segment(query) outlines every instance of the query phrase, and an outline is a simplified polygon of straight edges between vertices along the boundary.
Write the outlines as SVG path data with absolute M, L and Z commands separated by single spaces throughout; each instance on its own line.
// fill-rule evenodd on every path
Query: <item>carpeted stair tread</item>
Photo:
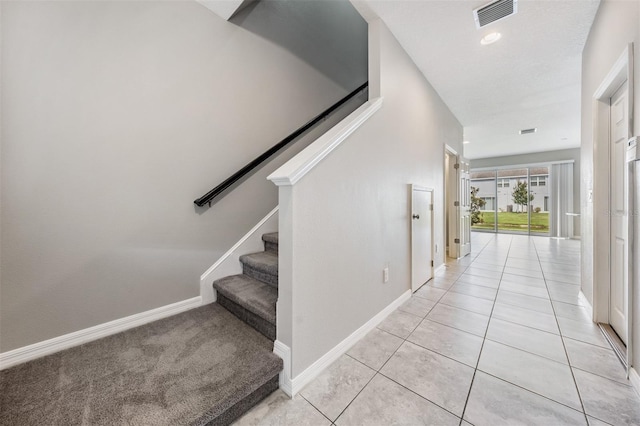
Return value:
M 276 325 L 276 305 L 278 292 L 276 288 L 243 274 L 225 277 L 214 282 L 213 287 L 221 294 L 237 304 L 259 316 L 270 323 Z
M 0 424 L 15 425 L 122 424 L 151 425 L 198 425 L 229 424 L 274 390 L 283 362 L 272 351 L 272 342 L 216 303 L 214 303 L 4 370 L 0 372 Z
M 244 255 L 240 256 L 240 261 L 243 265 L 243 273 L 250 276 L 255 279 L 277 287 L 278 279 L 278 254 L 270 251 L 264 251 L 256 253 Z

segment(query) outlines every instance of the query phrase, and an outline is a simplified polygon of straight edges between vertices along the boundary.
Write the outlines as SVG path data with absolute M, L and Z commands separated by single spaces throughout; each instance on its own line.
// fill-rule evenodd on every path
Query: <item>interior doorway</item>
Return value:
M 628 169 L 626 163 L 626 143 L 633 133 L 633 100 L 632 87 L 633 44 L 629 44 L 593 95 L 594 127 L 594 186 L 593 191 L 594 231 L 593 259 L 582 259 L 587 262 L 593 260 L 593 320 L 599 324 L 623 363 L 630 369 L 630 353 L 633 346 L 632 339 L 634 332 L 630 316 L 631 302 L 629 280 L 633 273 L 633 266 L 629 260 L 631 255 L 629 211 Z
M 628 177 L 626 161 L 626 149 L 628 137 L 628 104 L 627 89 L 628 83 L 626 80 L 610 98 L 610 192 L 611 202 L 610 227 L 611 233 L 610 252 L 611 258 L 609 312 L 609 323 L 625 346 L 627 342 L 627 298 L 629 259 L 628 198 Z
M 455 218 L 453 204 L 455 197 L 455 169 L 454 169 L 456 153 L 452 148 L 446 146 L 445 150 L 444 161 L 444 200 L 445 238 L 445 255 L 448 257 L 454 257 L 453 248 L 455 232 L 452 228 Z
M 449 146 L 445 145 L 444 172 L 444 195 L 445 201 L 444 206 L 445 228 L 446 254 L 449 258 L 457 259 L 465 256 L 471 252 L 471 195 L 470 170 L 470 163 Z

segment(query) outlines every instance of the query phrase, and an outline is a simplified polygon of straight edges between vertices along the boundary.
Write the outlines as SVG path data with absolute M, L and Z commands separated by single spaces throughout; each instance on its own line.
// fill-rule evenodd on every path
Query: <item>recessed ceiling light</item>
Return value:
M 501 33 L 496 32 L 492 32 L 484 36 L 480 41 L 482 45 L 488 45 L 494 43 L 500 39 L 501 37 Z
M 462 144 L 468 144 L 471 142 L 467 140 L 462 142 L 464 143 Z

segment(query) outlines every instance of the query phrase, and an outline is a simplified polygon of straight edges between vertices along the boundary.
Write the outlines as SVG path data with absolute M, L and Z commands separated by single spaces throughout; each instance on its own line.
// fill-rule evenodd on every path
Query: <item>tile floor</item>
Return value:
M 450 264 L 402 306 L 292 399 L 278 390 L 238 421 L 237 425 L 388 425 L 392 424 L 417 425 L 640 425 L 640 399 L 626 379 L 622 366 L 579 299 L 579 242 L 535 237 L 473 233 L 472 255 Z

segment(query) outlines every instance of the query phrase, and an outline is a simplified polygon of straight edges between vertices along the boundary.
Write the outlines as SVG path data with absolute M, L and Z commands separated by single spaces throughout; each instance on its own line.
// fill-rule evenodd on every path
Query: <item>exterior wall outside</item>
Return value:
M 514 211 L 527 211 L 527 206 L 522 206 L 516 205 L 513 201 L 513 191 L 519 181 L 526 182 L 527 176 L 520 177 L 498 178 L 498 181 L 503 180 L 510 186 L 497 187 L 497 200 L 495 200 L 496 194 L 496 179 L 481 179 L 476 180 L 472 179 L 471 185 L 478 188 L 479 190 L 476 196 L 482 198 L 493 199 L 493 207 L 490 205 L 485 205 L 484 211 L 495 211 L 495 206 L 500 211 L 505 212 L 509 210 L 509 204 Z M 531 203 L 532 211 L 539 207 L 543 211 L 548 211 L 548 203 L 545 203 L 545 197 L 549 196 L 548 184 L 540 186 L 538 181 L 538 186 L 528 185 L 529 193 L 535 196 Z M 539 177 L 544 178 L 548 183 L 548 175 L 531 175 L 532 179 Z
M 593 175 L 608 174 L 607 147 L 594 146 L 594 134 L 593 95 L 630 41 L 634 44 L 634 74 L 635 92 L 633 97 L 635 106 L 633 117 L 635 136 L 640 132 L 640 1 L 628 1 L 602 0 L 583 52 L 582 69 L 582 89 L 581 124 L 582 144 L 581 155 L 582 165 L 581 169 L 582 259 L 581 273 L 582 291 L 588 300 L 593 303 L 594 264 L 604 259 L 594 259 L 594 245 L 596 236 L 605 233 L 604 224 L 596 228 L 595 223 L 603 224 L 608 222 L 605 209 L 594 211 L 593 198 L 607 199 L 608 190 Z M 635 329 L 634 342 L 640 342 L 640 292 L 636 291 L 632 315 Z M 635 357 L 632 363 L 637 370 L 640 365 L 640 350 L 634 346 Z
M 55 2 L 2 2 L 2 91 L 0 100 L 2 111 L 1 217 L 0 348 L 3 352 L 199 295 L 199 275 L 277 204 L 277 190 L 265 177 L 293 154 L 280 156 L 210 208 L 194 208 L 194 200 L 346 94 L 347 90 L 282 46 L 223 20 L 196 2 Z

